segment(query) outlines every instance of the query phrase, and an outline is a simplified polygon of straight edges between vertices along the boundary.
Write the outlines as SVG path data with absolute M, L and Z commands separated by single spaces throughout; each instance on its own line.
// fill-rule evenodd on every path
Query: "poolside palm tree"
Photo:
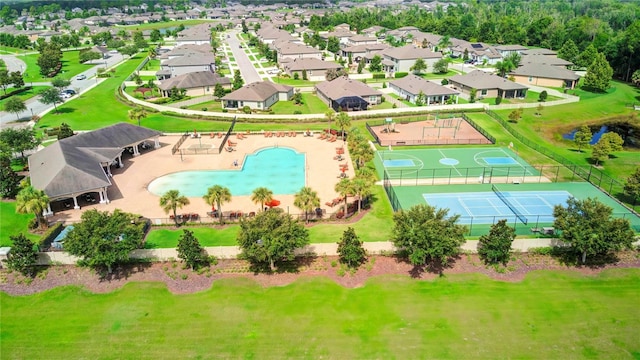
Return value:
M 131 109 L 128 112 L 128 118 L 133 121 L 137 121 L 138 122 L 138 126 L 140 126 L 140 123 L 141 119 L 146 117 L 147 116 L 146 112 L 143 108 L 139 107 L 135 107 L 137 108 Z
M 203 198 L 207 204 L 211 206 L 216 205 L 220 220 L 220 224 L 223 224 L 223 219 L 221 205 L 223 203 L 231 201 L 231 194 L 229 189 L 220 185 L 215 185 L 208 188 L 207 193 Z
M 373 151 L 367 142 L 361 142 L 356 144 L 350 151 L 350 155 L 356 165 L 358 169 L 362 168 L 366 162 L 372 160 L 374 155 Z
M 373 182 L 371 182 L 364 177 L 360 177 L 356 176 L 351 182 L 351 185 L 354 195 L 358 196 L 358 203 L 357 210 L 358 214 L 361 210 L 362 199 L 367 196 L 371 194 Z
M 259 187 L 255 189 L 254 188 L 252 195 L 251 194 L 251 199 L 255 204 L 260 203 L 261 207 L 260 208 L 262 212 L 264 209 L 264 204 L 272 200 L 273 195 L 272 191 L 265 187 Z
M 31 213 L 35 214 L 39 227 L 47 227 L 47 223 L 45 220 L 43 213 L 45 209 L 47 209 L 49 202 L 48 196 L 41 190 L 36 189 L 32 186 L 27 186 L 18 193 L 16 197 L 16 213 L 25 214 Z
M 151 59 L 155 59 L 157 55 L 157 51 L 155 46 L 150 46 L 148 50 L 148 55 Z
M 350 127 L 351 125 L 351 121 L 349 115 L 345 112 L 339 112 L 337 116 L 335 121 L 337 126 L 340 127 L 343 141 L 345 140 L 344 129 Z
M 346 218 L 348 211 L 348 195 L 351 194 L 352 190 L 352 182 L 350 179 L 346 178 L 342 178 L 335 186 L 335 190 L 338 194 L 344 198 L 345 207 L 344 208 L 344 212 Z
M 320 207 L 320 199 L 317 194 L 317 192 L 306 186 L 301 188 L 299 192 L 295 194 L 294 201 L 294 205 L 304 211 L 305 215 L 305 222 L 308 223 L 308 213 L 316 208 Z
M 173 217 L 177 227 L 179 225 L 176 213 L 177 209 L 189 204 L 190 202 L 188 198 L 180 194 L 178 190 L 168 190 L 160 199 L 160 205 L 165 212 L 166 213 L 173 212 Z
M 330 132 L 331 128 L 331 122 L 334 120 L 335 116 L 335 112 L 331 109 L 330 109 L 325 112 L 325 117 L 327 118 L 328 122 L 328 132 Z

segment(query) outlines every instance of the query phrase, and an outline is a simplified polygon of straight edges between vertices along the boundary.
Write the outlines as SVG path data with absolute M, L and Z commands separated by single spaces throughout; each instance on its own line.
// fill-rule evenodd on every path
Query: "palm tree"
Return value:
M 345 206 L 344 211 L 345 217 L 347 216 L 348 206 L 348 196 L 352 191 L 352 183 L 350 179 L 346 178 L 342 178 L 335 186 L 335 190 L 338 194 L 344 198 Z
M 32 186 L 27 186 L 18 193 L 16 199 L 16 212 L 22 214 L 27 214 L 31 213 L 35 214 L 39 227 L 47 227 L 47 222 L 46 222 L 43 214 L 44 210 L 48 208 L 49 201 L 49 197 L 41 190 L 36 189 Z
M 264 204 L 272 200 L 273 192 L 267 188 L 265 187 L 259 187 L 255 189 L 254 189 L 252 194 L 251 199 L 255 204 L 260 203 L 261 207 L 260 206 L 261 212 L 264 208 Z
M 437 46 L 439 51 L 443 53 L 445 53 L 448 48 L 454 44 L 451 41 L 449 36 L 445 35 L 446 36 L 442 36 L 439 41 Z
M 358 142 L 353 148 L 349 150 L 351 157 L 355 163 L 357 168 L 359 169 L 363 167 L 367 161 L 373 160 L 374 153 L 368 143 L 364 142 Z
M 221 204 L 227 202 L 231 201 L 231 194 L 229 189 L 225 187 L 219 185 L 215 185 L 207 189 L 207 194 L 203 198 L 208 205 L 213 206 L 214 204 L 217 206 L 217 210 L 220 217 L 220 225 L 223 221 L 222 213 Z
M 138 122 L 138 126 L 140 126 L 140 123 L 141 119 L 146 117 L 147 116 L 146 112 L 143 108 L 139 107 L 135 107 L 137 108 L 131 109 L 128 112 L 128 118 L 133 121 L 137 121 Z
M 155 46 L 151 46 L 148 51 L 148 55 L 151 59 L 155 59 L 157 55 L 157 51 Z
M 299 192 L 295 194 L 294 205 L 304 211 L 305 215 L 305 222 L 308 223 L 308 213 L 316 208 L 320 206 L 320 199 L 317 194 L 317 192 L 306 186 L 301 188 Z
M 331 127 L 331 123 L 334 119 L 335 115 L 335 112 L 331 109 L 330 109 L 325 112 L 325 117 L 327 118 L 329 126 L 328 130 L 330 133 Z
M 344 141 L 345 140 L 344 129 L 348 127 L 350 127 L 351 123 L 349 115 L 345 112 L 339 112 L 336 119 L 336 125 L 340 127 L 342 135 L 342 140 Z
M 181 208 L 186 205 L 189 205 L 190 201 L 187 197 L 181 195 L 178 190 L 168 190 L 160 199 L 160 205 L 165 212 L 166 213 L 173 212 L 173 217 L 177 227 L 179 225 L 176 212 L 177 208 Z

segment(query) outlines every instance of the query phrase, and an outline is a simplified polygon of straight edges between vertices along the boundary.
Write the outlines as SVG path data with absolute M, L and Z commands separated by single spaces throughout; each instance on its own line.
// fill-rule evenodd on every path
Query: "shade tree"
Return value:
M 259 268 L 267 266 L 272 272 L 277 269 L 276 264 L 281 261 L 292 261 L 295 257 L 294 251 L 309 244 L 309 234 L 303 225 L 279 208 L 273 208 L 258 214 L 252 218 L 243 218 L 240 222 L 240 229 L 237 240 L 241 251 L 240 257 L 251 262 L 253 266 Z
M 489 233 L 481 236 L 478 243 L 478 254 L 487 264 L 495 264 L 499 263 L 506 264 L 509 259 L 512 243 L 516 236 L 515 229 L 509 226 L 506 219 L 502 219 L 491 226 Z
M 38 256 L 37 253 L 37 248 L 34 243 L 29 240 L 24 234 L 21 233 L 9 236 L 12 243 L 10 252 L 5 261 L 9 269 L 20 272 L 23 276 L 30 276 L 33 274 L 34 266 L 36 265 Z
M 208 257 L 204 249 L 196 237 L 194 236 L 192 231 L 184 229 L 178 241 L 176 250 L 179 258 L 188 266 L 193 270 L 197 270 L 202 266 L 208 264 Z
M 355 231 L 352 227 L 348 227 L 344 232 L 339 242 L 337 250 L 339 256 L 340 262 L 351 268 L 356 268 L 366 260 L 366 251 L 363 246 L 363 242 L 357 235 Z
M 554 222 L 554 227 L 560 231 L 559 239 L 566 243 L 579 255 L 581 263 L 585 263 L 588 257 L 607 255 L 612 252 L 621 250 L 625 248 L 631 248 L 634 240 L 634 233 L 630 226 L 628 219 L 612 218 L 612 209 L 593 197 L 582 200 L 571 197 L 567 201 L 566 206 L 556 205 L 553 210 Z

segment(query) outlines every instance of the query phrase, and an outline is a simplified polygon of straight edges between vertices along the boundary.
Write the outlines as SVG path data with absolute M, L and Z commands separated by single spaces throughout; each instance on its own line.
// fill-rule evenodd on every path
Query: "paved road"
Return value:
M 245 85 L 263 80 L 251 62 L 248 56 L 240 46 L 246 49 L 247 45 L 244 41 L 239 40 L 237 30 L 233 30 L 229 32 L 229 38 L 226 39 L 230 47 L 237 66 L 241 72 Z M 234 77 L 232 73 L 230 77 Z
M 46 105 L 38 101 L 39 95 L 26 101 L 25 104 L 28 109 L 18 114 L 20 121 L 16 123 L 17 119 L 15 113 L 0 112 L 0 126 L 26 126 L 32 115 L 37 115 L 42 116 L 55 108 L 51 105 Z M 113 55 L 109 58 L 104 60 L 94 60 L 95 66 L 81 73 L 86 76 L 86 80 L 77 80 L 77 76 L 71 79 L 71 84 L 68 88 L 73 89 L 80 94 L 85 92 L 96 85 L 102 80 L 95 77 L 98 68 L 105 67 L 109 68 L 118 64 L 124 60 L 123 56 L 118 53 Z M 80 95 L 77 95 L 64 101 L 72 101 Z M 7 56 L 3 55 L 2 59 L 11 58 L 16 58 L 13 56 Z M 41 85 L 49 83 L 33 83 Z M 13 64 L 19 64 L 17 61 Z M 20 62 L 22 60 L 16 59 Z
M 26 66 L 25 62 L 15 56 L 11 55 L 0 55 L 0 59 L 4 60 L 5 64 L 7 65 L 7 69 L 9 72 L 13 72 L 17 71 L 24 72 L 26 68 Z

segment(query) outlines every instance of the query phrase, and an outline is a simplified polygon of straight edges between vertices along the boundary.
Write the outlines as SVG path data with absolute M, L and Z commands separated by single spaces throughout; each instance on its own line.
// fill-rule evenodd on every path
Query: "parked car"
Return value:
M 86 75 L 82 74 L 81 74 L 77 76 L 76 79 L 77 80 L 84 80 L 86 79 Z
M 76 91 L 72 89 L 66 89 L 61 92 L 71 95 L 69 96 L 72 96 L 76 94 Z
M 63 92 L 62 92 L 59 94 L 62 99 L 67 99 L 71 97 L 73 95 Z

